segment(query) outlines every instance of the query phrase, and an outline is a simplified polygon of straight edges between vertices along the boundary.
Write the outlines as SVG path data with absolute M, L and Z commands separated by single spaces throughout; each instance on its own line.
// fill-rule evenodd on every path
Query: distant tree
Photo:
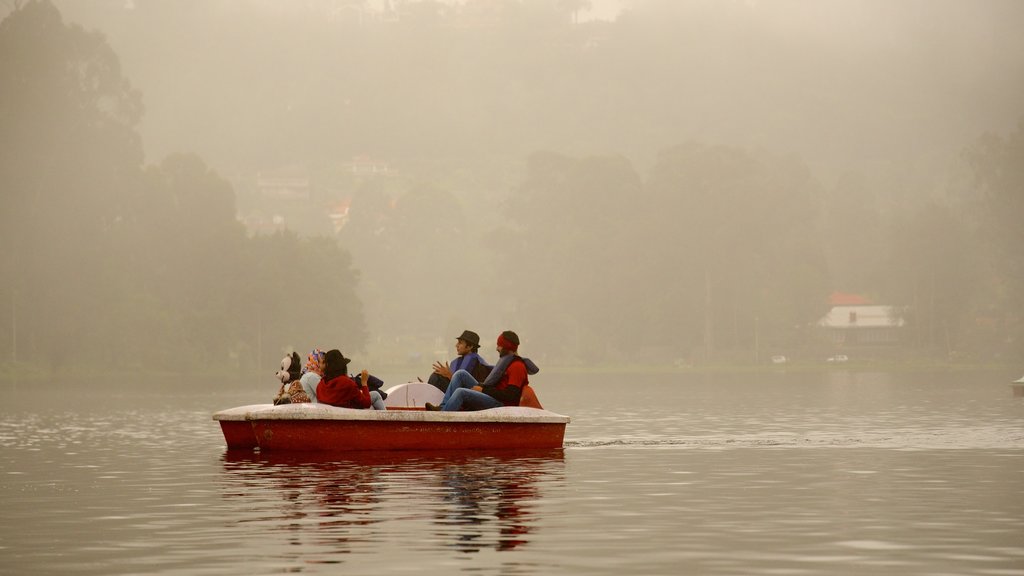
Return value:
M 885 279 L 881 285 L 886 299 L 907 308 L 908 329 L 916 336 L 911 344 L 943 357 L 951 357 L 960 352 L 965 344 L 963 337 L 972 317 L 980 284 L 981 261 L 976 257 L 980 248 L 973 239 L 967 222 L 946 205 L 932 203 L 922 208 L 902 214 L 893 220 L 888 241 L 888 257 L 883 264 L 885 273 L 878 276 Z
M 642 204 L 642 182 L 630 163 L 622 157 L 590 157 L 579 159 L 552 153 L 536 153 L 529 158 L 524 180 L 505 204 L 508 226 L 495 232 L 488 240 L 497 253 L 502 255 L 494 289 L 499 312 L 531 334 L 533 345 L 553 355 L 579 359 L 622 359 L 644 336 L 637 312 L 646 279 L 636 275 L 646 257 L 646 247 L 637 243 Z
M 698 348 L 741 350 L 749 359 L 756 341 L 798 345 L 808 326 L 825 313 L 828 282 L 817 223 L 816 184 L 799 163 L 722 148 L 687 145 L 664 152 L 645 184 L 626 159 L 615 157 L 574 158 L 548 152 L 531 155 L 523 182 L 507 201 L 508 227 L 495 233 L 490 240 L 507 268 L 517 270 L 516 282 L 496 299 L 511 307 L 505 313 L 529 323 L 542 349 L 569 359 L 625 361 L 646 358 L 663 361 L 689 356 Z
M 204 371 L 267 366 L 263 354 L 277 355 L 282 343 L 343 345 L 354 350 L 366 344 L 365 322 L 355 288 L 359 279 L 349 256 L 330 239 L 299 241 L 294 238 L 248 239 L 236 220 L 233 187 L 194 154 L 172 154 L 159 165 L 142 169 L 142 149 L 134 127 L 141 115 L 141 98 L 121 75 L 118 60 L 100 35 L 66 25 L 50 1 L 38 0 L 18 6 L 0 25 L 0 132 L 4 153 L 0 155 L 0 294 L 4 295 L 0 318 L 7 319 L 0 341 L 9 340 L 12 359 L 55 368 L 90 366 L 116 372 L 127 369 Z
M 592 0 L 557 0 L 556 4 L 559 9 L 567 11 L 570 15 L 570 19 L 573 24 L 577 23 L 581 12 L 590 9 L 592 6 Z
M 106 266 L 110 264 L 109 230 L 124 216 L 124 193 L 137 177 L 143 151 L 134 128 L 141 114 L 141 98 L 121 74 L 118 60 L 101 35 L 65 24 L 58 10 L 47 0 L 37 0 L 20 5 L 0 23 L 0 135 L 4 151 L 0 157 L 0 239 L 4 246 L 1 284 L 12 289 L 13 307 L 21 312 L 19 341 L 25 358 L 45 364 L 68 362 L 90 355 L 89 338 L 96 311 L 105 304 Z
M 361 291 L 365 294 L 368 315 L 372 318 L 377 334 L 431 339 L 441 334 L 451 314 L 468 313 L 466 291 L 477 289 L 466 285 L 474 279 L 483 277 L 489 263 L 484 261 L 479 247 L 470 242 L 467 231 L 470 226 L 460 201 L 447 189 L 430 183 L 414 183 L 392 199 L 379 188 L 365 188 L 353 199 L 350 220 L 339 236 L 339 242 L 357 255 L 360 269 L 365 271 L 366 283 Z
M 994 285 L 990 292 L 986 308 L 993 314 L 997 315 L 1005 326 L 1005 339 L 997 349 L 1005 349 L 1009 355 L 1019 358 L 1024 356 L 1024 282 L 1024 170 L 1024 119 L 1006 136 L 987 134 L 968 150 L 967 156 L 973 168 L 978 201 L 979 235 L 985 240 L 992 269 L 991 279 Z
M 254 237 L 247 245 L 246 268 L 239 272 L 244 283 L 231 295 L 240 301 L 243 331 L 236 335 L 239 342 L 246 342 L 255 347 L 257 335 L 263 343 L 261 365 L 274 360 L 285 347 L 292 346 L 303 350 L 315 347 L 341 349 L 347 354 L 365 349 L 367 329 L 361 300 L 355 291 L 360 276 L 352 266 L 351 256 L 330 237 L 298 238 L 293 232 Z
M 721 348 L 751 348 L 756 338 L 760 343 L 797 344 L 803 329 L 824 314 L 829 283 L 821 243 L 817 184 L 800 163 L 790 160 L 750 154 L 737 149 L 689 144 L 662 152 L 647 181 L 648 207 L 647 256 L 661 268 L 652 281 L 664 288 L 659 305 L 665 313 L 655 325 L 660 334 L 675 333 L 682 344 L 701 345 L 709 355 Z
M 880 287 L 875 272 L 880 272 L 876 264 L 887 249 L 886 222 L 876 199 L 878 192 L 868 184 L 861 173 L 849 172 L 842 175 L 834 186 L 829 189 L 823 202 L 823 222 L 822 233 L 831 276 L 834 282 L 834 288 L 849 292 L 876 294 Z
M 234 194 L 230 184 L 206 166 L 201 159 L 193 155 L 174 155 L 165 159 L 156 171 L 151 171 L 150 195 L 162 195 L 168 211 L 158 214 L 151 214 L 150 223 L 139 230 L 141 238 L 162 244 L 153 248 L 153 253 L 161 256 L 160 266 L 154 268 L 165 272 L 168 277 L 152 287 L 156 293 L 164 295 L 169 306 L 183 315 L 192 342 L 196 349 L 191 351 L 192 356 L 207 366 L 223 355 L 230 342 L 231 328 L 240 311 L 235 310 L 235 295 L 242 286 L 239 277 L 239 267 L 243 262 L 245 236 L 243 228 L 235 219 Z M 166 220 L 170 224 L 161 226 L 152 221 L 152 216 Z
M 1010 134 L 1003 136 L 990 134 L 983 137 L 968 153 L 984 207 L 985 225 L 989 237 L 1000 252 L 1008 274 L 1013 278 L 1024 281 L 1024 251 L 1020 250 L 1024 243 L 1024 227 L 1021 222 L 1024 217 L 1024 120 L 1021 120 Z

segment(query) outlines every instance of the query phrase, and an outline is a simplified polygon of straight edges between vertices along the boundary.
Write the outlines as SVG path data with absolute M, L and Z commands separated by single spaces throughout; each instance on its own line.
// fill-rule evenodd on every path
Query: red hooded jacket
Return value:
M 346 376 L 340 375 L 329 381 L 322 380 L 317 386 L 316 393 L 318 402 L 345 408 L 367 409 L 372 405 L 368 389 L 357 385 L 355 381 Z

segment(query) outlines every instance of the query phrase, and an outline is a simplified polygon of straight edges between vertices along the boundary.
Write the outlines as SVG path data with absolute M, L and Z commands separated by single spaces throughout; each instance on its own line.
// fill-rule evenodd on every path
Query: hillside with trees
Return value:
M 833 292 L 853 293 L 898 310 L 905 327 L 898 345 L 864 353 L 890 361 L 1014 362 L 1024 356 L 1024 262 L 1021 257 L 1024 175 L 1024 41 L 1016 30 L 1024 12 L 1015 1 L 854 2 L 831 5 L 702 0 L 629 2 L 615 20 L 587 20 L 585 2 L 511 0 L 278 3 L 217 0 L 196 3 L 32 0 L 0 13 L 0 167 L 2 260 L 0 338 L 5 365 L 60 369 L 267 370 L 286 348 L 334 347 L 363 354 L 374 365 L 407 363 L 425 373 L 431 356 L 448 356 L 451 337 L 467 327 L 487 336 L 509 328 L 519 331 L 529 354 L 551 365 L 754 364 L 777 352 L 819 363 L 833 348 L 815 330 Z M 258 183 L 269 174 L 299 175 L 300 193 L 272 194 Z
M 282 342 L 305 346 L 326 340 L 355 350 L 366 345 L 366 330 L 355 288 L 358 279 L 348 254 L 331 239 L 300 239 L 291 233 L 251 239 L 237 221 L 233 186 L 193 154 L 172 154 L 156 165 L 145 165 L 137 125 L 143 112 L 142 96 L 123 74 L 117 57 L 100 34 L 66 22 L 49 2 L 29 2 L 0 22 L 0 132 L 6 142 L 0 160 L 2 271 L 0 286 L 4 330 L 0 339 L 11 363 L 48 369 L 68 368 L 105 371 L 189 371 L 248 370 L 270 365 L 265 357 L 278 357 Z

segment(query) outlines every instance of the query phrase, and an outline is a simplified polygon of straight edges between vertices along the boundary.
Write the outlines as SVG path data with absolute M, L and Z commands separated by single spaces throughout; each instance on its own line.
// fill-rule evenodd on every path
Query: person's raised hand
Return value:
M 448 364 L 439 361 L 434 363 L 433 368 L 434 368 L 434 372 L 450 380 L 452 376 L 452 373 Z

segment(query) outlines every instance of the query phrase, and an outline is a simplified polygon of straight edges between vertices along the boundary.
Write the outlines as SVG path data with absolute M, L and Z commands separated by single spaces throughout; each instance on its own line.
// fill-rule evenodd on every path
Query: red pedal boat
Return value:
M 440 392 L 428 384 L 408 383 L 388 389 L 387 410 L 358 410 L 311 403 L 279 405 L 263 404 L 238 407 L 214 413 L 213 419 L 219 422 L 229 450 L 294 451 L 463 450 L 542 449 L 561 448 L 569 418 L 540 408 L 534 397 L 535 407 L 522 406 L 463 412 L 442 412 L 424 411 L 423 403 L 440 401 Z

